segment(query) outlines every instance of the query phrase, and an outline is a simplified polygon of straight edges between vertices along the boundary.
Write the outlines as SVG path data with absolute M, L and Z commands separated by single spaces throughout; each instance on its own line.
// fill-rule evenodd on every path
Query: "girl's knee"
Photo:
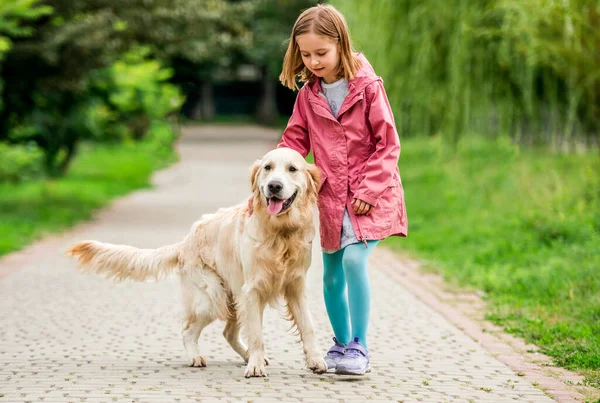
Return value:
M 350 276 L 354 275 L 361 274 L 366 271 L 367 267 L 367 260 L 364 254 L 354 249 L 346 250 L 343 259 L 343 266 L 346 276 Z
M 324 290 L 327 292 L 336 292 L 343 291 L 345 286 L 345 278 L 343 273 L 337 273 L 333 274 L 329 273 L 330 274 L 324 274 L 323 279 Z

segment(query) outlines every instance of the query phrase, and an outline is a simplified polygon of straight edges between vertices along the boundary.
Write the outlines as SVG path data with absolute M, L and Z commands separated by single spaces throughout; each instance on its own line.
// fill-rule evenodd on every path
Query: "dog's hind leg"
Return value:
M 200 268 L 194 267 L 185 271 L 181 276 L 183 310 L 185 319 L 182 331 L 183 342 L 189 361 L 189 366 L 204 367 L 207 365 L 206 359 L 199 354 L 198 343 L 202 330 L 216 319 L 226 317 L 225 313 L 219 312 L 224 309 L 226 312 L 226 307 L 220 310 L 215 303 L 215 297 L 210 294 L 211 289 L 220 289 L 213 284 L 216 283 L 220 285 L 219 278 L 215 279 Z M 226 299 L 222 298 L 224 304 L 226 304 Z M 209 283 L 212 279 L 213 283 Z
M 203 367 L 207 366 L 207 362 L 205 358 L 201 356 L 198 347 L 198 341 L 202 330 L 214 320 L 211 316 L 205 313 L 190 315 L 185 322 L 182 332 L 183 342 L 188 358 L 189 365 L 195 367 Z

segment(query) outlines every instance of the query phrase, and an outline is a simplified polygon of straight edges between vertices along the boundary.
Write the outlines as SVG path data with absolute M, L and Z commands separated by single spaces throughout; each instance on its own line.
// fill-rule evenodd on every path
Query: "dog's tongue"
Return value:
M 275 199 L 271 199 L 269 200 L 269 204 L 267 207 L 267 211 L 270 215 L 274 215 L 278 214 L 281 210 L 284 201 L 283 200 Z

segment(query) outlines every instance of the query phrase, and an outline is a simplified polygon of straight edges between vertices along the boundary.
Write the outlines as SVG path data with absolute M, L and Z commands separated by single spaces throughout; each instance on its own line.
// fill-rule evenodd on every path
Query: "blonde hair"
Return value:
M 279 78 L 283 85 L 293 90 L 298 90 L 296 79 L 299 75 L 300 82 L 306 82 L 314 79 L 314 74 L 304 66 L 298 45 L 296 41 L 297 36 L 308 33 L 325 36 L 339 43 L 340 57 L 337 72 L 347 80 L 353 79 L 361 66 L 361 62 L 353 54 L 353 50 L 346 21 L 341 13 L 331 5 L 320 4 L 303 11 L 294 24 L 283 63 L 283 68 Z

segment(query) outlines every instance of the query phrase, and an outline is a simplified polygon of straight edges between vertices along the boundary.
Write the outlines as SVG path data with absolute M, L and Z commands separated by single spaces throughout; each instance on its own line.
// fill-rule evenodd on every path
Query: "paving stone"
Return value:
M 0 273 L 9 272 L 0 282 L 0 402 L 51 401 L 72 402 L 187 402 L 191 401 L 318 402 L 363 401 L 430 402 L 548 402 L 553 401 L 483 350 L 480 346 L 386 275 L 382 267 L 386 262 L 375 250 L 371 259 L 372 310 L 369 337 L 373 371 L 362 379 L 329 374 L 315 375 L 304 369 L 303 355 L 297 337 L 288 331 L 290 324 L 282 319 L 283 311 L 267 309 L 264 320 L 266 354 L 271 360 L 266 378 L 244 379 L 244 365 L 222 337 L 223 323 L 214 323 L 202 333 L 199 350 L 208 360 L 208 368 L 191 368 L 187 366 L 180 333 L 181 323 L 178 283 L 172 278 L 156 283 L 113 283 L 102 278 L 77 272 L 73 261 L 61 254 L 74 241 L 92 239 L 151 248 L 180 241 L 200 214 L 247 199 L 249 192 L 249 166 L 276 143 L 278 133 L 254 128 L 209 128 L 189 130 L 179 143 L 182 162 L 155 175 L 156 188 L 136 192 L 117 201 L 93 220 L 62 236 L 43 241 L 0 262 Z M 321 278 L 322 268 L 320 252 L 315 241 L 313 265 L 309 272 L 309 297 L 318 341 L 324 353 L 331 344 L 332 333 L 323 302 Z

